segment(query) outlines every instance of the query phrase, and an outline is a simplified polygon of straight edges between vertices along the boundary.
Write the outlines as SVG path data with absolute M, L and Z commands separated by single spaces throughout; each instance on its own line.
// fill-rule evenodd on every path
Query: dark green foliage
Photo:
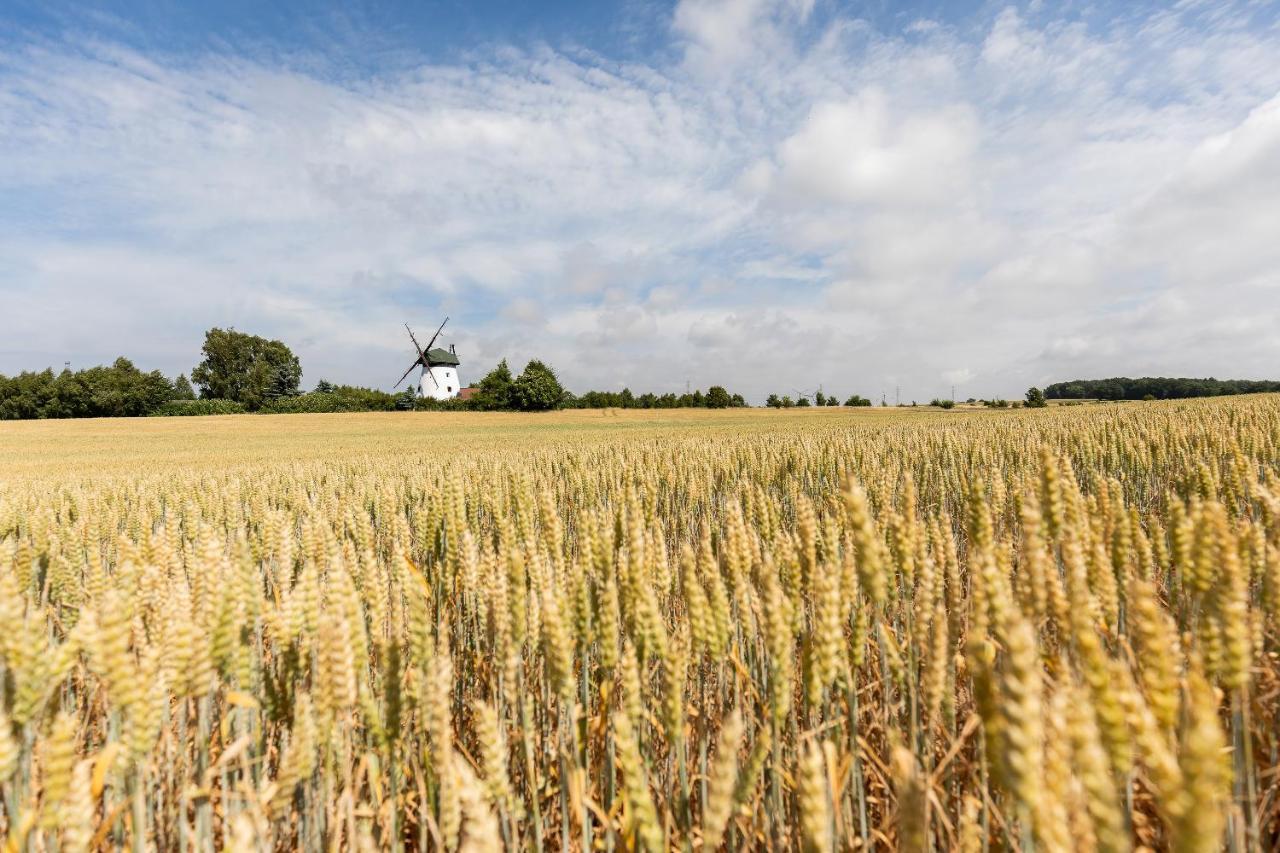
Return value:
M 697 408 L 735 408 L 748 406 L 741 394 L 730 394 L 721 386 L 712 386 L 705 394 L 699 390 L 679 395 L 670 393 L 661 395 L 650 393 L 636 395 L 629 389 L 624 388 L 621 392 L 589 391 L 579 396 L 568 396 L 562 404 L 563 408 L 593 409 L 597 408 L 652 409 Z
M 954 400 L 934 398 L 929 405 L 948 410 L 954 408 L 955 404 Z
M 464 401 L 457 397 L 440 400 L 429 397 L 416 397 L 413 407 L 414 411 L 472 411 L 471 401 Z
M 196 416 L 242 414 L 246 413 L 246 409 L 240 404 L 233 401 L 214 399 L 175 399 L 162 404 L 148 414 L 152 416 Z
M 776 394 L 769 394 L 765 406 L 773 408 L 782 408 L 782 399 Z
M 514 379 L 506 360 L 502 359 L 494 369 L 484 376 L 476 386 L 476 391 L 470 400 L 471 408 L 487 411 L 506 410 L 516 408 L 513 396 Z
M 259 412 L 272 414 L 389 411 L 397 409 L 398 396 L 380 390 L 351 386 L 336 386 L 325 382 L 329 390 L 324 392 L 319 391 L 293 396 L 282 396 L 267 402 L 259 408 Z
M 796 407 L 810 407 L 811 404 L 807 396 L 801 396 L 796 403 Z
M 845 401 L 844 405 L 851 407 L 868 407 L 872 405 L 870 399 L 854 394 Z
M 1140 400 L 1149 395 L 1155 399 L 1173 399 L 1280 391 L 1280 381 L 1254 380 L 1227 380 L 1186 378 L 1145 377 L 1136 379 L 1117 377 L 1097 380 L 1077 380 L 1051 384 L 1044 389 L 1045 396 L 1050 399 Z
M 513 382 L 511 396 L 516 408 L 523 411 L 546 411 L 559 407 L 566 393 L 551 368 L 537 360 L 531 360 L 517 379 Z
M 709 388 L 705 398 L 705 405 L 709 408 L 728 408 L 732 406 L 733 402 L 731 397 L 724 387 L 716 385 Z
M 173 399 L 178 400 L 196 400 L 196 394 L 193 387 L 185 374 L 179 374 L 173 383 L 174 393 Z
M 298 359 L 286 345 L 281 342 L 239 332 L 216 328 L 208 330 L 202 350 L 205 358 L 192 372 L 191 379 L 200 389 L 201 397 L 235 400 L 251 410 L 257 410 L 267 402 L 297 395 L 301 378 L 301 367 Z
M 121 357 L 110 366 L 99 366 L 75 372 L 65 370 L 56 376 L 50 368 L 40 372 L 24 372 L 14 377 L 0 377 L 0 419 L 25 419 L 99 417 L 127 417 L 144 415 L 178 395 L 175 385 L 158 371 L 142 372 L 128 359 Z
M 1025 399 L 1025 404 L 1027 408 L 1043 408 L 1047 406 L 1047 402 L 1044 394 L 1038 387 L 1032 387 L 1026 392 Z

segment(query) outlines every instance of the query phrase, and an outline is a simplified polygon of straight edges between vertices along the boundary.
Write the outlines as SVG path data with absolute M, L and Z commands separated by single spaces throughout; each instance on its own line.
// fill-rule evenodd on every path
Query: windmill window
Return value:
M 446 390 L 451 393 L 453 390 L 452 386 L 447 386 Z

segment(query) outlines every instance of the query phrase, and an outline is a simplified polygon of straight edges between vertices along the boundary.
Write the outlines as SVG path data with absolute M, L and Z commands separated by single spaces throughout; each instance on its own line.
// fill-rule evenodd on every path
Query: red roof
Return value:
M 478 392 L 478 388 L 474 387 L 461 388 L 459 392 L 459 398 L 462 400 L 468 400 Z

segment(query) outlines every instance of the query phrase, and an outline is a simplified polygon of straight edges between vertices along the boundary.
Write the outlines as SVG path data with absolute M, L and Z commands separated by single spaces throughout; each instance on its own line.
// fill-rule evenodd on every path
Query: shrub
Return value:
M 354 412 L 375 411 L 393 411 L 397 406 L 399 397 L 378 390 L 348 386 L 327 386 L 333 390 L 318 391 L 291 397 L 282 397 L 269 401 L 261 407 L 260 412 L 277 414 Z
M 247 411 L 243 405 L 235 401 L 222 399 L 197 399 L 195 400 L 172 400 L 162 404 L 150 412 L 150 416 L 164 417 L 177 416 L 195 416 L 243 414 Z

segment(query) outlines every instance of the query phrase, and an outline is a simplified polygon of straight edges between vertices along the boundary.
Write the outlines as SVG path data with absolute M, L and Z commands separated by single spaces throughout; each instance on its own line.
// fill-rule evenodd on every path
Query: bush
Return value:
M 413 411 L 473 411 L 478 408 L 469 401 L 465 401 L 457 397 L 440 400 L 430 397 L 418 397 L 414 400 Z
M 856 394 L 851 396 L 845 401 L 844 405 L 850 407 L 868 407 L 872 405 L 871 400 Z
M 260 412 L 278 414 L 390 411 L 397 409 L 398 397 L 378 390 L 348 386 L 333 386 L 326 383 L 327 391 L 318 391 L 291 397 L 282 397 L 269 401 L 260 408 Z
M 243 414 L 247 411 L 243 405 L 234 401 L 222 399 L 197 399 L 195 400 L 172 400 L 162 404 L 150 412 L 150 416 L 162 417 L 177 416 L 198 416 Z
M 929 405 L 944 409 L 952 409 L 956 403 L 952 400 L 946 399 L 947 400 L 934 398 Z

